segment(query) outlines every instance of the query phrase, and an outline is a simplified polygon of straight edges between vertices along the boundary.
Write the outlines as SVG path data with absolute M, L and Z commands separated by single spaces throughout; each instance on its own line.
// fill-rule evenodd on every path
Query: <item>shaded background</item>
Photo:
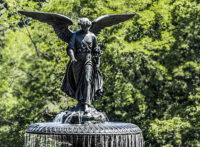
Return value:
M 21 10 L 51 12 L 63 14 L 71 18 L 76 23 L 70 28 L 75 30 L 80 28 L 76 24 L 78 18 L 87 17 L 92 20 L 102 15 L 107 14 L 129 13 L 138 12 L 141 16 L 135 16 L 133 19 L 110 28 L 104 29 L 98 37 L 99 44 L 104 52 L 101 58 L 101 70 L 104 77 L 104 93 L 103 97 L 97 100 L 93 105 L 97 110 L 105 112 L 112 121 L 118 121 L 129 122 L 137 124 L 143 131 L 145 142 L 145 146 L 191 146 L 195 147 L 200 146 L 200 44 L 200 0 L 95 0 L 95 1 L 83 0 L 0 0 L 0 146 L 5 147 L 20 147 L 23 145 L 24 133 L 27 126 L 36 122 L 52 121 L 56 114 L 69 109 L 76 105 L 76 101 L 69 97 L 67 98 L 60 89 L 67 62 L 69 58 L 66 53 L 66 48 L 67 44 L 58 39 L 51 27 L 44 23 L 20 16 L 16 10 Z

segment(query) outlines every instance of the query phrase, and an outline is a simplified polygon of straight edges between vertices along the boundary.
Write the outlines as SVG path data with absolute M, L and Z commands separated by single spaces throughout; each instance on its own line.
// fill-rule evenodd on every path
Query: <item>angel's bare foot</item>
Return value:
M 84 112 L 87 112 L 85 113 L 89 112 L 88 104 L 85 104 L 84 107 Z

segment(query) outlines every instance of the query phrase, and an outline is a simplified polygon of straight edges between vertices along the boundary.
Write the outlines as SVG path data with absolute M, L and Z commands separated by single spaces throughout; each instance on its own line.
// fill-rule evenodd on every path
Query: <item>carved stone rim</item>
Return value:
M 138 126 L 134 124 L 129 123 L 113 122 L 108 122 L 96 124 L 64 124 L 52 122 L 47 122 L 43 123 L 38 123 L 32 124 L 26 129 L 26 133 L 37 134 L 59 135 L 125 135 L 129 134 L 129 135 L 133 134 L 137 134 L 142 133 L 141 129 Z

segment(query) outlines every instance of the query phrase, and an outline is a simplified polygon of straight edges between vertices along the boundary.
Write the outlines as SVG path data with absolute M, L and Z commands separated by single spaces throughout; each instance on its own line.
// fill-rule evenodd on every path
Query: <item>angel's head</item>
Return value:
M 83 31 L 86 32 L 88 31 L 88 29 L 91 25 L 91 21 L 87 18 L 81 18 L 80 20 L 79 18 L 78 25 L 80 25 Z
M 87 18 L 81 18 L 80 20 L 79 18 L 78 25 L 83 26 L 85 26 L 90 27 L 91 25 L 91 21 Z

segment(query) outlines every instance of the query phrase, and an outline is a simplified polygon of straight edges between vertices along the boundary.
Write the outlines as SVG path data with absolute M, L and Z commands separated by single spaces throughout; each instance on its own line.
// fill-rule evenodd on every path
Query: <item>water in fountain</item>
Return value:
M 143 138 L 141 134 L 140 133 L 136 134 L 128 135 L 116 135 L 112 134 L 108 135 L 84 135 L 80 137 L 79 135 L 73 136 L 73 137 L 69 135 L 52 135 L 34 134 L 26 133 L 25 136 L 25 147 L 72 147 L 70 146 L 75 147 L 142 147 L 143 145 Z M 71 143 L 66 142 L 66 140 L 70 140 Z

